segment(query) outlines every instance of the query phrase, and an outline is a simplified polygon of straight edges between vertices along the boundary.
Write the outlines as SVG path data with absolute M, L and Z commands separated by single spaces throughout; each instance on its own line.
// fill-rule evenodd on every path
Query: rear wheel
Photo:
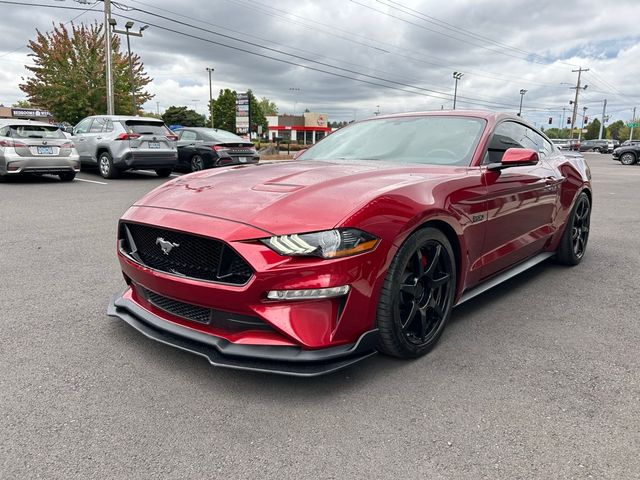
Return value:
M 103 152 L 99 155 L 98 162 L 98 166 L 100 174 L 103 178 L 107 179 L 111 179 L 116 178 L 119 174 L 118 169 L 114 166 L 113 161 L 111 155 L 107 152 Z
M 567 265 L 576 265 L 580 263 L 585 254 L 589 235 L 590 227 L 591 204 L 588 196 L 585 192 L 581 192 L 577 199 L 566 223 L 565 230 L 556 254 L 556 259 L 559 263 Z
M 165 178 L 169 176 L 171 174 L 172 170 L 171 168 L 162 168 L 160 169 L 155 169 L 155 171 L 158 177 Z
M 204 163 L 203 158 L 199 155 L 195 154 L 191 159 L 190 163 L 191 171 L 193 172 L 200 171 L 204 169 Z
M 456 282 L 456 269 L 453 251 L 449 241 L 442 232 L 434 228 L 428 227 L 416 232 L 409 237 L 398 251 L 391 264 L 383 286 L 377 312 L 377 323 L 379 330 L 379 348 L 383 353 L 402 358 L 416 358 L 429 352 L 437 342 L 451 313 L 454 298 Z
M 620 162 L 625 165 L 631 165 L 636 163 L 636 157 L 633 153 L 629 152 L 626 152 L 620 156 Z
M 601 153 L 601 149 L 597 147 L 593 149 L 593 152 L 597 153 Z
M 58 174 L 60 180 L 64 182 L 68 182 L 73 181 L 76 175 L 76 172 L 72 171 L 68 172 L 66 172 Z

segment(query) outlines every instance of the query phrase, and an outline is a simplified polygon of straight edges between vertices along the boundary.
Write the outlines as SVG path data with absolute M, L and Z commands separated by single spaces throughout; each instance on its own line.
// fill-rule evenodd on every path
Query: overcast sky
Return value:
M 452 108 L 454 88 L 453 71 L 464 73 L 458 85 L 457 108 L 486 109 L 517 112 L 523 88 L 523 116 L 539 126 L 552 117 L 556 127 L 575 91 L 562 83 L 576 85 L 578 66 L 590 69 L 581 76 L 588 89 L 581 91 L 580 108 L 587 106 L 587 117 L 600 117 L 604 98 L 612 120 L 630 120 L 634 106 L 640 103 L 638 84 L 640 77 L 640 0 L 619 0 L 611 4 L 598 0 L 522 0 L 450 0 L 446 1 L 390 0 L 120 0 L 112 9 L 121 27 L 129 16 L 137 25 L 151 24 L 142 38 L 132 38 L 132 49 L 142 57 L 148 74 L 154 79 L 148 88 L 156 97 L 143 107 L 151 111 L 184 104 L 205 114 L 209 95 L 207 67 L 214 67 L 213 82 L 214 98 L 219 89 L 252 90 L 259 97 L 266 96 L 277 103 L 280 113 L 299 113 L 305 109 L 329 114 L 329 120 L 362 119 L 378 111 L 384 113 Z M 23 66 L 30 63 L 26 43 L 35 36 L 35 29 L 50 30 L 53 22 L 85 22 L 102 21 L 103 2 L 64 0 L 23 0 L 23 4 L 34 3 L 94 10 L 88 11 L 0 3 L 0 30 L 3 34 L 0 49 L 0 103 L 7 105 L 26 97 L 17 86 L 28 73 Z

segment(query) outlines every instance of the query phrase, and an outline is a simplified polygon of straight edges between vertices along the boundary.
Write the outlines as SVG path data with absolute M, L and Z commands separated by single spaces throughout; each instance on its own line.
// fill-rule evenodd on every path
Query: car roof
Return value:
M 128 121 L 126 120 L 148 121 L 162 123 L 164 123 L 163 120 L 152 117 L 135 116 L 115 115 L 93 115 L 85 118 L 104 118 L 112 120 L 121 120 Z
M 26 120 L 22 119 L 0 119 L 0 126 L 12 125 L 21 126 L 31 125 L 36 126 L 44 126 L 60 128 L 58 125 L 43 122 Z

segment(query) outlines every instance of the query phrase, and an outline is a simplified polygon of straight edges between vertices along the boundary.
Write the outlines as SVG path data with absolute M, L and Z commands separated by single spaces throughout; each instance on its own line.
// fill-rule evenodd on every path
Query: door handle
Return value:
M 86 138 L 85 137 L 81 137 L 77 140 L 80 141 L 86 141 Z
M 103 138 L 101 137 L 96 137 L 97 140 L 101 140 Z
M 547 177 L 545 180 L 546 185 L 549 186 L 556 186 L 563 182 L 565 179 L 565 177 Z

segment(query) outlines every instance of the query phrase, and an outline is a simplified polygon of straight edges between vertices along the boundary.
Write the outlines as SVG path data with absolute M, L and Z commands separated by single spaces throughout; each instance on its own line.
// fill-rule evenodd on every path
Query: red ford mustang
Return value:
M 583 259 L 589 234 L 592 198 L 589 169 L 580 157 L 565 157 L 544 135 L 517 117 L 503 114 L 453 111 L 385 116 L 358 122 L 328 136 L 293 162 L 239 166 L 205 171 L 180 177 L 153 190 L 123 214 L 118 231 L 118 257 L 128 287 L 110 303 L 107 314 L 120 318 L 150 338 L 204 356 L 214 365 L 295 375 L 316 375 L 337 370 L 378 352 L 409 359 L 425 354 L 435 345 L 456 305 L 552 256 L 561 264 L 576 265 Z

